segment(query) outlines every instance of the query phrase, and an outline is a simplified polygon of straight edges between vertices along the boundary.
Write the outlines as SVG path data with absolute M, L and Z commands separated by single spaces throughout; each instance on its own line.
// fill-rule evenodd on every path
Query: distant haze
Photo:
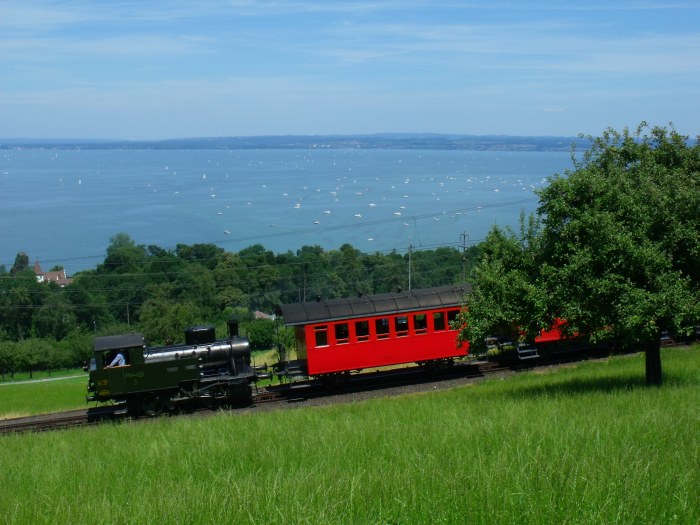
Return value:
M 573 145 L 578 149 L 586 149 L 589 145 L 589 139 L 574 137 L 539 137 L 485 136 L 432 134 L 374 134 L 368 135 L 259 136 L 241 137 L 221 137 L 174 139 L 154 141 L 120 141 L 73 139 L 0 139 L 0 148 L 91 149 L 157 149 L 166 150 L 209 149 L 359 149 L 412 149 L 435 150 L 500 151 L 570 151 Z

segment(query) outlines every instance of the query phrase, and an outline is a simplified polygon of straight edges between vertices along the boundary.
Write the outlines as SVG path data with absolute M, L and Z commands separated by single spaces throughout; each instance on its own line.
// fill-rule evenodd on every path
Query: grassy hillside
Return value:
M 0 520 L 9 523 L 482 523 L 699 523 L 700 472 L 698 468 L 700 385 L 700 348 L 664 350 L 665 384 L 660 388 L 644 388 L 644 364 L 642 355 L 519 374 L 512 379 L 488 381 L 448 391 L 339 406 L 272 412 L 224 412 L 209 418 L 165 418 L 140 424 L 114 424 L 45 434 L 0 437 L 0 515 Z

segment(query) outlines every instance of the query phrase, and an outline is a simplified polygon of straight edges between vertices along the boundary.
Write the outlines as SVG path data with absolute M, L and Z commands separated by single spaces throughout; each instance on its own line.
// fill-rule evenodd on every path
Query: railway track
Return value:
M 118 417 L 118 407 L 112 406 L 104 406 L 85 409 L 38 415 L 25 417 L 0 420 L 0 434 L 6 434 L 32 432 L 38 432 L 84 426 L 97 423 Z
M 479 380 L 499 374 L 503 375 L 514 374 L 521 370 L 547 365 L 555 365 L 561 361 L 542 361 L 535 363 L 515 363 L 501 364 L 489 362 L 464 362 L 439 370 L 430 370 L 417 366 L 387 371 L 366 373 L 348 376 L 329 382 L 314 380 L 301 380 L 260 389 L 254 395 L 252 405 L 241 409 L 245 411 L 282 408 L 294 405 L 299 406 L 319 404 L 322 399 L 324 404 L 351 402 L 359 397 L 363 399 L 385 395 L 400 395 L 407 392 L 426 391 L 449 388 L 465 382 Z M 126 411 L 119 404 L 78 410 L 10 419 L 0 420 L 0 435 L 5 434 L 49 431 L 89 425 L 102 422 L 126 419 Z M 213 412 L 210 407 L 193 411 L 198 414 Z M 140 417 L 129 417 L 129 419 L 143 419 Z M 592 357 L 586 354 L 583 359 Z

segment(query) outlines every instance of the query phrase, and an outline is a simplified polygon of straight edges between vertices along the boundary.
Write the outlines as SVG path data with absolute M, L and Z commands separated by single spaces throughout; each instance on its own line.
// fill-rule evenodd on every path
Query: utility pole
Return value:
M 467 242 L 469 238 L 468 234 L 464 231 L 460 236 L 460 240 L 462 245 L 463 251 L 462 262 L 463 260 L 463 274 L 462 281 L 466 283 L 466 256 Z
M 409 254 L 408 275 L 408 286 L 409 292 L 411 289 L 411 282 L 412 262 L 412 252 L 413 248 L 412 244 L 410 245 L 409 246 Z

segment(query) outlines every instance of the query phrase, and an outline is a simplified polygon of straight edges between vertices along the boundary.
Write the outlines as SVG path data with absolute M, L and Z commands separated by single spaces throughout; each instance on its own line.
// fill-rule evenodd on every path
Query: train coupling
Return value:
M 270 371 L 269 373 L 267 364 L 262 365 L 254 365 L 252 368 L 255 373 L 256 380 L 272 379 L 273 375 Z
M 275 366 L 276 371 L 279 379 L 285 378 L 289 379 L 293 378 L 304 377 L 308 375 L 305 361 L 301 360 L 293 360 L 291 361 L 286 361 L 278 363 Z

